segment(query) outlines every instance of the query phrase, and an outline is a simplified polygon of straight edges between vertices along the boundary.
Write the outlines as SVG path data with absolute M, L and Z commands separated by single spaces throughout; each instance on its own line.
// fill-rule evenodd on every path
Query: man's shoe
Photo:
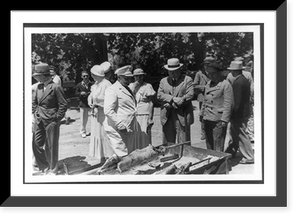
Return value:
M 86 134 L 84 133 L 82 133 L 81 136 L 82 138 L 86 138 Z

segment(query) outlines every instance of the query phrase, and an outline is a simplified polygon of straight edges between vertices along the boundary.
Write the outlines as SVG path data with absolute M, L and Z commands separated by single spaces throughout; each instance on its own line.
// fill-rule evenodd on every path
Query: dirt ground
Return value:
M 87 138 L 82 138 L 79 132 L 80 124 L 79 110 L 76 105 L 77 99 L 71 99 L 68 111 L 66 112 L 66 116 L 71 119 L 69 124 L 66 124 L 64 118 L 61 122 L 60 130 L 59 149 L 59 174 L 65 174 L 65 172 L 72 173 L 76 174 L 76 171 L 87 168 L 100 162 L 98 159 L 89 156 L 89 148 L 90 136 L 85 137 Z M 193 101 L 194 109 L 195 122 L 191 127 L 191 142 L 194 147 L 206 148 L 205 140 L 200 140 L 200 123 L 198 119 L 199 112 L 198 105 L 197 101 Z M 162 128 L 160 122 L 160 109 L 155 107 L 154 112 L 154 124 L 152 128 L 152 145 L 156 146 L 162 144 Z M 237 162 L 243 157 L 238 153 L 236 157 L 231 160 L 232 170 L 229 174 L 244 174 L 253 173 L 254 165 L 242 165 Z M 87 132 L 90 132 L 90 120 L 88 120 L 87 128 Z

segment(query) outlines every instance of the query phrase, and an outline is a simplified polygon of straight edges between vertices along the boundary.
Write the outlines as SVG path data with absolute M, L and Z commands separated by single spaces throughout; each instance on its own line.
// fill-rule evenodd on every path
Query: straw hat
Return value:
M 232 61 L 230 65 L 231 66 L 226 69 L 231 70 L 241 70 L 245 69 L 243 66 L 243 62 L 241 61 Z
M 165 70 L 166 69 L 172 71 L 176 70 L 182 67 L 184 65 L 178 61 L 180 60 L 176 58 L 171 58 L 169 59 L 168 60 L 166 65 L 164 65 Z
M 132 67 L 131 65 L 127 65 L 127 66 L 122 67 L 116 70 L 115 73 L 116 74 L 119 76 L 127 76 L 132 77 L 133 75 L 131 71 L 132 71 Z
M 91 73 L 97 76 L 104 77 L 105 76 L 104 71 L 104 69 L 99 65 L 94 65 L 91 69 Z

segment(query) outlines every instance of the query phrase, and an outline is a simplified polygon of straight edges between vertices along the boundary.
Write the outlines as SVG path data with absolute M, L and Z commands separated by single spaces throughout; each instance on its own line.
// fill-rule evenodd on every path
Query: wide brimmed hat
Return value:
M 184 65 L 178 61 L 180 60 L 176 58 L 171 58 L 169 59 L 168 60 L 166 65 L 164 65 L 165 70 L 166 69 L 172 71 L 176 70 L 182 67 Z
M 91 73 L 95 75 L 100 77 L 104 77 L 106 75 L 104 73 L 104 69 L 99 65 L 94 65 L 91 69 Z
M 203 64 L 208 64 L 216 61 L 216 59 L 214 57 L 209 56 L 205 57 L 205 58 L 203 62 Z
M 116 70 L 115 73 L 116 74 L 119 76 L 124 76 L 133 77 L 132 71 L 132 67 L 131 65 L 127 65 L 127 66 L 122 67 Z
M 100 67 L 102 67 L 104 71 L 104 73 L 107 73 L 109 70 L 110 72 L 111 66 L 110 62 L 106 61 L 102 63 L 101 62 Z
M 146 74 L 142 69 L 138 68 L 134 70 L 133 74 L 134 76 L 141 75 L 146 75 Z
M 50 74 L 50 69 L 48 64 L 44 63 L 40 63 L 36 65 L 35 65 L 33 69 L 33 76 L 48 75 Z
M 243 66 L 243 62 L 241 61 L 232 61 L 230 65 L 231 66 L 226 69 L 231 70 L 241 70 L 245 69 Z

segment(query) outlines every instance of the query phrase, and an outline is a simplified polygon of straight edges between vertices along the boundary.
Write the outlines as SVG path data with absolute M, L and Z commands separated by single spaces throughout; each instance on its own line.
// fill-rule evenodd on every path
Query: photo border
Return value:
M 223 27 L 223 26 L 232 27 L 241 26 L 239 27 L 255 26 L 259 27 L 259 36 L 260 46 L 254 49 L 260 50 L 260 64 L 259 66 L 261 91 L 260 96 L 261 109 L 259 109 L 261 113 L 261 129 L 264 125 L 264 107 L 263 103 L 264 95 L 264 57 L 264 23 L 23 23 L 23 36 L 24 40 L 23 51 L 25 50 L 25 28 L 31 28 L 33 33 L 39 33 L 40 28 L 44 28 L 47 29 L 47 33 L 58 28 L 123 28 L 132 28 L 136 27 L 140 28 L 171 27 L 179 28 L 184 27 Z M 261 174 L 261 179 L 237 179 L 201 180 L 168 180 L 126 180 L 121 182 L 119 181 L 108 180 L 94 181 L 74 181 L 70 182 L 62 181 L 49 182 L 45 181 L 35 182 L 26 182 L 25 167 L 25 154 L 23 154 L 23 184 L 101 184 L 171 184 L 264 184 L 264 151 L 263 130 L 261 130 L 261 139 L 257 139 L 260 144 L 261 142 L 261 166 L 259 167 Z M 24 51 L 23 59 L 23 77 L 25 78 L 25 52 Z M 25 133 L 24 131 L 23 138 L 23 152 L 25 152 Z M 25 109 L 23 109 L 23 113 L 24 117 L 23 126 L 25 125 Z M 25 80 L 23 81 L 24 95 L 25 93 Z M 25 126 L 22 130 L 25 131 Z M 25 98 L 24 100 L 24 107 L 25 105 Z M 37 31 L 34 30 L 36 27 Z

